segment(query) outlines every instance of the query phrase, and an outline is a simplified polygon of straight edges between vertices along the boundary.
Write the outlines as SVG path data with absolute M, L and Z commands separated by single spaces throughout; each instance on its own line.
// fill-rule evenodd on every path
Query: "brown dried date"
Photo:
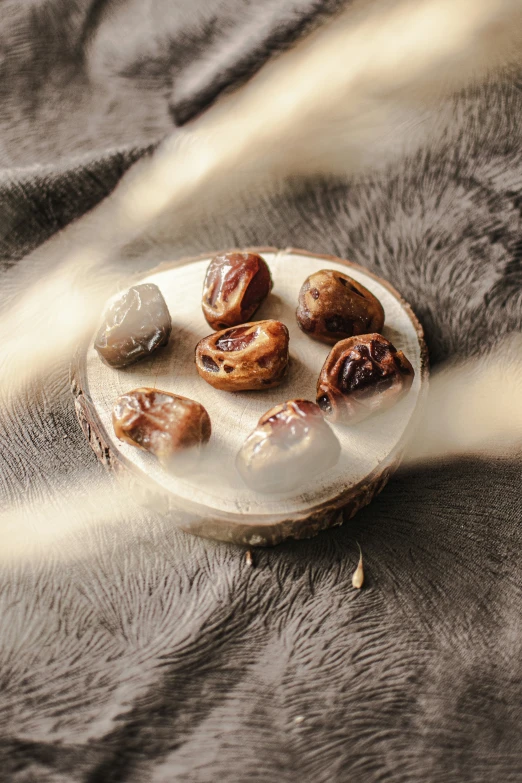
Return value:
M 414 369 L 402 351 L 398 351 L 387 339 L 376 333 L 350 338 L 339 342 L 333 347 L 324 364 L 319 377 L 317 388 L 317 403 L 325 415 L 332 421 L 351 424 L 361 421 L 374 413 L 391 406 L 408 392 L 413 382 Z
M 203 288 L 202 307 L 205 318 L 213 329 L 223 329 L 248 322 L 261 303 L 271 291 L 272 283 L 270 271 L 265 261 L 259 254 L 233 252 L 214 257 L 207 270 Z
M 182 396 L 150 388 L 145 387 L 134 390 L 120 396 L 114 405 L 112 417 L 114 432 L 119 439 L 150 452 L 167 468 L 173 467 L 180 452 L 198 447 L 207 442 L 211 434 L 211 423 L 207 411 L 200 403 Z
M 170 314 L 160 290 L 155 284 L 141 284 L 132 287 L 108 307 L 104 315 L 104 319 L 95 339 L 94 346 L 103 362 L 113 368 L 122 368 L 148 356 L 159 347 L 168 343 L 172 327 Z
M 362 285 L 346 275 L 333 270 L 321 270 L 309 276 L 300 290 L 296 315 L 300 328 L 312 338 L 328 344 L 333 344 L 348 337 L 371 332 L 380 332 L 384 324 L 384 311 L 378 299 Z
M 341 451 L 340 443 L 330 427 L 325 421 L 321 411 L 315 403 L 306 400 L 296 399 L 274 407 L 261 417 L 256 428 L 245 441 L 236 458 L 236 467 L 246 484 L 256 491 L 263 493 L 272 493 L 292 491 L 307 483 L 321 473 L 332 468 L 338 461 Z
M 289 357 L 288 351 L 289 335 L 286 325 L 274 320 L 267 320 L 245 324 L 212 334 L 199 342 L 196 348 L 196 364 L 199 375 L 213 387 L 226 391 L 239 391 L 265 389 L 279 385 L 282 381 L 287 368 Z

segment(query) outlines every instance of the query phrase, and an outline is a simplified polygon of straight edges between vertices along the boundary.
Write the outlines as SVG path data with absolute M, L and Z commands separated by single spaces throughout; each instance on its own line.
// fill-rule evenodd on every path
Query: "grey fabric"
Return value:
M 3 567 L 0 577 L 0 780 L 17 783 L 223 781 L 351 781 L 513 783 L 522 777 L 522 669 L 520 464 L 505 458 L 427 466 L 397 475 L 378 498 L 352 521 L 315 539 L 258 552 L 250 569 L 239 549 L 183 535 L 162 517 L 138 511 L 117 525 L 97 525 L 74 533 L 48 556 Z M 3 298 L 17 293 L 17 272 L 44 273 L 21 256 L 106 195 L 133 160 L 156 143 L 178 120 L 191 116 L 235 77 L 230 51 L 236 51 L 239 79 L 260 63 L 284 27 L 288 40 L 311 24 L 311 3 L 181 2 L 4 2 L 1 6 L 0 212 Z M 283 196 L 263 194 L 222 221 L 208 220 L 195 235 L 168 249 L 172 256 L 242 244 L 293 245 L 352 258 L 389 279 L 413 305 L 425 326 L 432 361 L 477 353 L 499 335 L 522 327 L 522 193 L 520 80 L 513 78 L 472 90 L 455 102 L 453 122 L 438 146 L 360 180 L 297 183 Z M 95 480 L 103 474 L 75 421 L 66 366 L 55 365 L 0 418 L 0 495 L 3 506 L 38 496 L 47 486 L 78 488 L 82 469 Z M 356 539 L 364 549 L 367 584 L 360 593 L 351 588 L 351 575 L 357 560 Z M 133 268 L 163 250 L 151 241 Z

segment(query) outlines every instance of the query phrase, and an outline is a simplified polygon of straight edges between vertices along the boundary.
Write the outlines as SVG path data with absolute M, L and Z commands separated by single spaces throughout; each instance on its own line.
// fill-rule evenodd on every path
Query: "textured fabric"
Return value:
M 0 575 L 0 780 L 12 783 L 224 781 L 345 781 L 513 783 L 522 777 L 522 669 L 520 464 L 500 458 L 423 467 L 396 475 L 381 495 L 346 525 L 309 540 L 255 553 L 255 568 L 247 567 L 241 549 L 190 537 L 159 516 L 138 512 L 116 523 L 73 530 L 38 559 L 2 567 Z M 45 271 L 28 252 L 110 192 L 125 169 L 178 123 L 197 113 L 222 90 L 255 69 L 271 52 L 307 29 L 321 3 L 166 0 L 5 2 L 0 6 L 0 247 L 4 301 Z M 264 195 L 218 221 L 209 217 L 196 234 L 171 246 L 150 237 L 131 269 L 156 260 L 238 245 L 291 245 L 352 258 L 391 281 L 412 304 L 425 326 L 432 362 L 478 352 L 499 335 L 522 327 L 522 167 L 520 79 L 507 80 L 472 90 L 455 102 L 452 121 L 437 146 L 359 180 L 297 183 L 286 195 Z M 0 418 L 0 495 L 3 506 L 39 496 L 49 486 L 80 488 L 80 470 L 96 481 L 103 475 L 76 422 L 66 366 L 57 364 Z M 353 591 L 350 578 L 358 558 L 356 539 L 365 553 L 366 587 Z

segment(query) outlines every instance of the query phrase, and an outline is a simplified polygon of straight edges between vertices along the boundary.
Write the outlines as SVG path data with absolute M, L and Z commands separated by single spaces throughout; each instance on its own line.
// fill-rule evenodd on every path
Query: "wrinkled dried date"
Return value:
M 378 299 L 362 285 L 346 275 L 333 270 L 321 270 L 309 276 L 300 290 L 296 316 L 300 328 L 311 337 L 327 344 L 333 344 L 348 337 L 371 332 L 380 332 L 384 324 L 384 311 Z
M 233 252 L 223 255 L 216 256 L 208 267 L 203 288 L 202 307 L 205 318 L 213 329 L 222 329 L 248 322 L 261 303 L 270 293 L 272 286 L 270 270 L 262 257 L 254 253 Z
M 376 412 L 391 406 L 409 391 L 414 377 L 413 367 L 401 351 L 397 351 L 391 343 L 378 333 L 354 337 L 338 342 L 332 349 L 324 364 L 319 377 L 317 389 L 317 402 L 324 413 L 330 420 L 350 424 L 361 421 Z
M 132 445 L 137 446 L 153 453 L 166 468 L 175 468 L 181 452 L 201 446 L 209 440 L 211 433 L 211 423 L 207 412 L 203 406 L 197 402 L 182 396 L 150 388 L 142 387 L 120 396 L 114 405 L 112 418 L 114 430 L 117 437 Z
M 275 319 L 246 324 L 218 332 L 201 340 L 196 347 L 196 364 L 199 375 L 212 386 L 218 389 L 228 391 L 241 391 L 271 388 L 280 384 L 286 372 L 289 357 L 288 353 L 289 335 L 285 325 Z
M 295 490 L 309 482 L 321 473 L 330 469 L 338 462 L 341 450 L 340 443 L 330 427 L 324 420 L 322 412 L 315 403 L 298 399 L 278 405 L 270 410 L 261 417 L 256 428 L 245 441 L 236 458 L 236 466 L 245 483 L 253 489 L 262 493 L 275 493 Z
M 123 368 L 149 355 L 159 347 L 168 344 L 172 326 L 171 319 L 166 303 L 158 287 L 153 284 L 140 284 L 132 287 L 106 309 L 102 325 L 97 334 L 94 346 L 104 363 L 115 368 Z

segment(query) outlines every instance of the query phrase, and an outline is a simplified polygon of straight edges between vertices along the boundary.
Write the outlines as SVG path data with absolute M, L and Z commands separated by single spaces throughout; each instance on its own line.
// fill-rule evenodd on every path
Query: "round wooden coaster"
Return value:
M 121 371 L 104 366 L 93 347 L 94 335 L 78 353 L 72 367 L 72 385 L 77 414 L 85 435 L 101 461 L 155 500 L 160 497 L 174 524 L 191 533 L 252 546 L 276 544 L 289 537 L 304 538 L 352 516 L 382 490 L 399 461 L 426 392 L 428 376 L 427 352 L 421 327 L 412 310 L 390 285 L 361 267 L 337 258 L 294 249 L 248 248 L 262 254 L 272 271 L 274 290 L 253 317 L 257 320 L 272 318 L 284 322 L 290 331 L 290 368 L 286 379 L 280 387 L 263 391 L 232 393 L 215 390 L 196 374 L 193 351 L 198 341 L 212 332 L 201 312 L 201 295 L 206 268 L 213 255 L 163 264 L 139 281 L 129 280 L 129 286 L 138 282 L 153 282 L 160 288 L 172 315 L 173 327 L 170 342 L 150 358 Z M 354 426 L 332 425 L 342 445 L 342 455 L 335 469 L 320 473 L 299 492 L 270 496 L 259 494 L 245 486 L 235 468 L 235 457 L 245 437 L 252 431 L 261 415 L 276 404 L 294 398 L 314 399 L 318 374 L 330 348 L 307 337 L 298 327 L 295 314 L 299 289 L 307 276 L 324 267 L 347 273 L 374 293 L 384 306 L 386 321 L 383 334 L 408 357 L 416 372 L 411 392 L 394 407 Z M 117 396 L 143 385 L 187 396 L 205 405 L 212 422 L 212 439 L 196 469 L 184 476 L 174 476 L 166 472 L 152 455 L 115 439 L 110 416 Z

